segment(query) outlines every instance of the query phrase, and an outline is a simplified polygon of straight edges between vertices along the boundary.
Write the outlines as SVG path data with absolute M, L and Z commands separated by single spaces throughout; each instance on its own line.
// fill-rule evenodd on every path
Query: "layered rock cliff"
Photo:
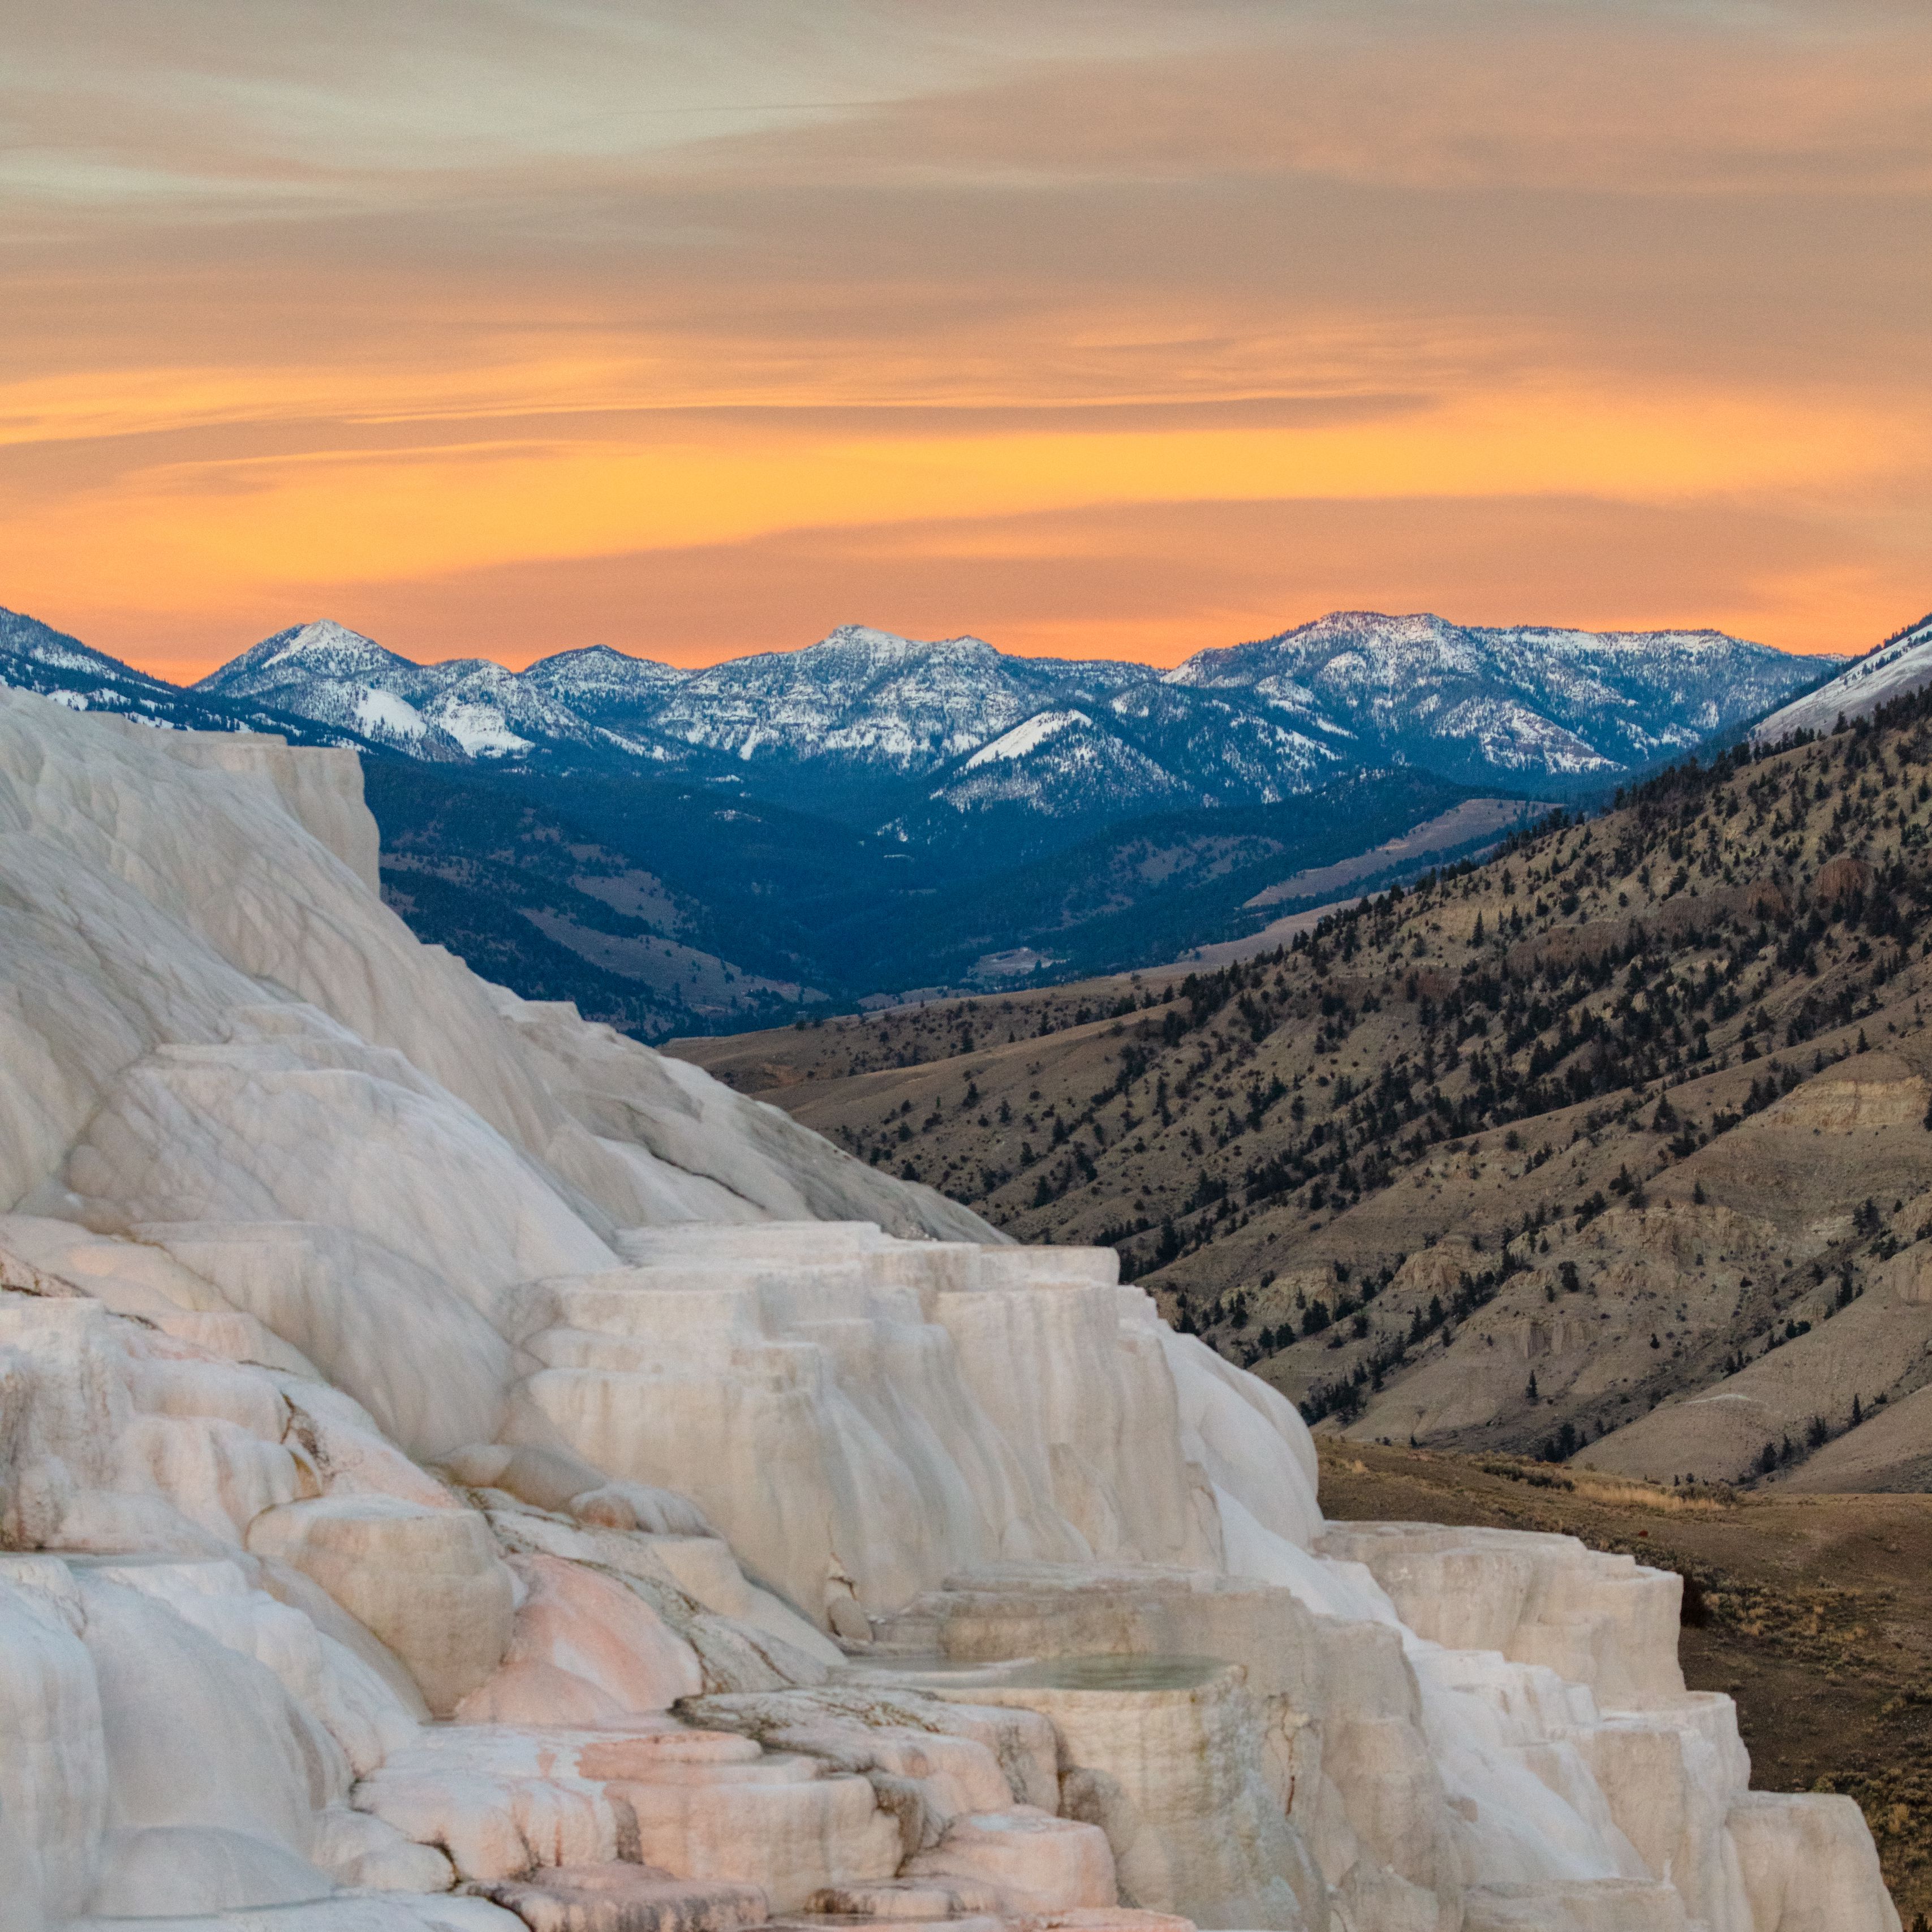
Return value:
M 1180 1923 L 1293 1932 L 1888 1932 L 1897 1926 L 1862 1820 L 1848 1799 L 1754 1794 L 1728 1700 L 1686 1693 L 1675 1660 L 1678 1580 L 1559 1538 L 1322 1521 L 1307 1435 L 1286 1400 L 1164 1325 L 1102 1250 L 1018 1248 L 936 1193 L 884 1179 L 776 1113 L 562 1009 L 519 1001 L 413 939 L 374 892 L 374 838 L 349 754 L 140 730 L 0 691 L 0 1918 L 23 1932 L 143 1921 L 272 1932 L 692 1932 L 945 1919 L 955 1931 L 1177 1932 Z

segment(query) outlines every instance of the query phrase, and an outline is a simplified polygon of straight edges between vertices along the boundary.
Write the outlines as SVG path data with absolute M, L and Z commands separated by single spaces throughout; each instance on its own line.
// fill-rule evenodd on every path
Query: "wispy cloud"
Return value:
M 1801 649 L 1855 644 L 1928 602 L 1925 221 L 1932 184 L 1932 17 L 1878 0 L 1730 5 L 1652 0 L 1367 0 L 1367 4 L 650 5 L 199 0 L 143 10 L 90 0 L 25 22 L 1 96 L 10 269 L 0 392 L 0 499 L 10 531 L 5 600 L 176 667 L 208 662 L 289 616 L 354 598 L 406 626 L 398 648 L 527 657 L 586 637 L 690 655 L 808 641 L 836 581 L 841 616 L 1000 629 L 1001 642 L 1164 656 L 1336 602 L 1421 602 L 1475 616 L 1728 622 Z M 478 584 L 542 582 L 541 597 L 477 601 Z M 1150 530 L 1190 533 L 1161 573 Z M 1664 548 L 1628 532 L 1666 526 L 1701 537 Z M 1498 562 L 1511 531 L 1524 543 L 1514 589 Z M 676 596 L 639 595 L 655 556 Z

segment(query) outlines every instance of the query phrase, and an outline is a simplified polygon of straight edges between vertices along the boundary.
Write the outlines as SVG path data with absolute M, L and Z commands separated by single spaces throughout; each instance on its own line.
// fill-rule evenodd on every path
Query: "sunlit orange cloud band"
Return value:
M 407 36 L 382 11 L 350 3 L 308 44 L 274 44 L 241 4 L 197 13 L 202 35 L 84 58 L 91 9 L 33 28 L 14 250 L 22 265 L 0 396 L 0 497 L 8 538 L 0 598 L 167 675 L 196 675 L 272 628 L 331 614 L 414 656 L 532 657 L 594 640 L 687 663 L 800 644 L 854 619 L 928 636 L 974 631 L 1007 649 L 1166 661 L 1348 604 L 1605 627 L 1710 623 L 1797 650 L 1859 649 L 1932 604 L 1932 421 L 1924 337 L 1926 166 L 1868 126 L 1924 114 L 1928 29 L 1898 9 L 1788 6 L 1721 32 L 1631 6 L 1469 6 L 1456 35 L 1402 7 L 1121 8 L 1106 34 L 1087 10 L 988 12 L 970 33 L 928 8 L 830 5 L 812 37 L 678 19 L 651 40 L 621 8 L 500 18 L 481 47 Z M 385 54 L 442 74 L 441 92 L 388 94 Z M 1441 76 L 1461 70 L 1481 128 L 1446 121 Z M 280 76 L 306 61 L 316 91 L 291 117 Z M 1401 136 L 1364 144 L 1364 113 Z

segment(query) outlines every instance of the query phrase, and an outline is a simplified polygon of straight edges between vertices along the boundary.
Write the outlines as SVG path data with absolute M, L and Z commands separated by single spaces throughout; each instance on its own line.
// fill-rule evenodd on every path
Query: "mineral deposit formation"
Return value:
M 1105 1251 L 1019 1248 L 936 1193 L 883 1178 L 766 1107 L 559 1006 L 520 1000 L 416 940 L 382 903 L 355 758 L 258 739 L 149 731 L 0 691 L 0 1922 L 11 1932 L 163 1922 L 180 1932 L 736 1932 L 748 1927 L 1184 1932 L 1184 1924 L 1291 1932 L 1895 1932 L 1870 1840 L 1850 1799 L 1754 1794 L 1729 1700 L 1685 1690 L 1676 1661 L 1679 1580 L 1557 1537 L 1324 1522 L 1308 1434 L 1280 1396 L 1162 1324 Z

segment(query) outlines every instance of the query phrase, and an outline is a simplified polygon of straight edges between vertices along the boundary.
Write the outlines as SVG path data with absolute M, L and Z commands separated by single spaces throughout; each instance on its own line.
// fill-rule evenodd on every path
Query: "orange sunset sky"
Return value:
M 614 0 L 69 0 L 10 16 L 0 163 L 8 266 L 0 392 L 6 539 L 0 598 L 165 676 L 194 677 L 283 625 L 330 615 L 413 657 L 532 658 L 594 641 L 685 664 L 807 643 L 844 620 L 931 637 L 971 632 L 1010 650 L 1175 660 L 1346 606 L 1616 628 L 1710 624 L 1796 650 L 1863 650 L 1932 602 L 1932 9 L 1919 0 L 1441 0 L 614 4 Z

